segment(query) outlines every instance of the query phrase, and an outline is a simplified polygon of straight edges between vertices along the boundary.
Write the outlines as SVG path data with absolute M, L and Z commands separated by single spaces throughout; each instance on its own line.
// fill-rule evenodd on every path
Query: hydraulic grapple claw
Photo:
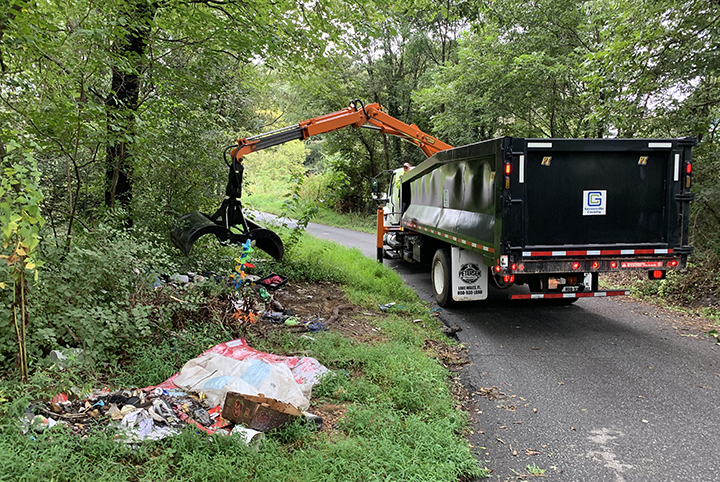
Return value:
M 277 260 L 281 260 L 284 254 L 284 246 L 279 236 L 274 232 L 248 220 L 242 225 L 237 225 L 237 230 L 241 230 L 246 224 L 247 230 L 237 233 L 230 229 L 226 228 L 224 224 L 213 221 L 211 217 L 195 210 L 180 217 L 177 224 L 171 231 L 171 238 L 173 242 L 185 255 L 189 254 L 194 243 L 202 236 L 208 234 L 214 234 L 219 241 L 239 245 L 251 240 L 255 243 L 255 247 L 264 251 Z
M 256 247 L 266 252 L 276 260 L 282 260 L 284 253 L 284 246 L 281 239 L 276 233 L 261 226 L 245 218 L 240 200 L 242 193 L 242 180 L 244 167 L 238 158 L 233 155 L 233 159 L 228 165 L 229 169 L 228 182 L 226 188 L 226 197 L 219 208 L 212 216 L 196 211 L 188 213 L 180 217 L 171 232 L 171 238 L 176 246 L 187 256 L 198 237 L 208 234 L 214 234 L 219 241 L 235 244 L 242 244 L 249 240 L 253 241 Z

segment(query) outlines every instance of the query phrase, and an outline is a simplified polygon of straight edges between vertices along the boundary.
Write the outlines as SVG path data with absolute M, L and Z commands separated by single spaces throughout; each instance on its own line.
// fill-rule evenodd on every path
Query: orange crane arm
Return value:
M 233 150 L 232 155 L 237 162 L 241 162 L 244 155 L 293 140 L 303 140 L 315 135 L 331 132 L 350 126 L 358 128 L 365 126 L 385 134 L 397 136 L 416 145 L 429 157 L 439 152 L 453 148 L 436 138 L 425 133 L 413 124 L 409 125 L 385 113 L 380 105 L 376 103 L 369 104 L 365 106 L 358 101 L 353 101 L 348 108 L 332 113 L 306 120 L 292 126 L 263 134 L 238 140 L 238 147 Z

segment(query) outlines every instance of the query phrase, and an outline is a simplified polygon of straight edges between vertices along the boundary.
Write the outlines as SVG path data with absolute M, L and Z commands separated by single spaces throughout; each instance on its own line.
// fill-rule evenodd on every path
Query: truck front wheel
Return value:
M 440 306 L 448 306 L 452 300 L 452 294 L 450 262 L 447 249 L 440 249 L 436 251 L 433 260 L 431 273 L 433 290 L 436 301 Z

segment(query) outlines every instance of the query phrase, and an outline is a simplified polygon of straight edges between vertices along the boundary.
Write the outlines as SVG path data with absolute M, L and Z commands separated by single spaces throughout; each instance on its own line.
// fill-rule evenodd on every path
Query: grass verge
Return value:
M 376 216 L 356 213 L 342 214 L 336 212 L 319 204 L 317 213 L 313 217 L 312 222 L 340 228 L 349 229 L 369 233 L 375 233 L 376 225 Z M 256 193 L 247 197 L 244 202 L 247 207 L 261 211 L 277 215 L 285 213 L 284 199 L 275 195 L 267 194 L 258 194 Z
M 70 428 L 59 426 L 41 433 L 21 434 L 17 420 L 31 399 L 46 398 L 69 388 L 142 386 L 159 383 L 209 346 L 245 334 L 242 327 L 230 327 L 216 321 L 209 306 L 213 290 L 202 289 L 193 294 L 194 301 L 173 312 L 173 331 L 134 343 L 127 340 L 121 357 L 113 363 L 90 368 L 79 363 L 61 371 L 51 365 L 36 364 L 34 377 L 26 386 L 7 376 L 0 381 L 0 481 L 69 480 L 76 481 L 106 479 L 115 481 L 184 480 L 325 481 L 449 481 L 468 480 L 488 475 L 473 456 L 464 437 L 467 424 L 466 413 L 456 409 L 448 384 L 451 374 L 423 349 L 425 340 L 444 338 L 426 307 L 395 273 L 354 251 L 305 236 L 281 265 L 258 259 L 257 264 L 288 275 L 293 279 L 328 280 L 341 283 L 350 301 L 376 313 L 378 303 L 396 302 L 401 308 L 374 321 L 382 335 L 363 343 L 330 331 L 304 338 L 287 330 L 249 340 L 254 347 L 279 354 L 303 354 L 315 357 L 333 371 L 314 389 L 313 404 L 331 404 L 342 409 L 333 432 L 316 432 L 303 423 L 292 424 L 269 434 L 257 450 L 249 448 L 235 437 L 211 436 L 188 429 L 177 436 L 133 446 L 118 443 L 110 431 L 90 428 L 85 439 L 72 434 Z M 206 266 L 211 256 L 218 265 L 233 258 L 233 250 L 208 244 L 193 255 Z

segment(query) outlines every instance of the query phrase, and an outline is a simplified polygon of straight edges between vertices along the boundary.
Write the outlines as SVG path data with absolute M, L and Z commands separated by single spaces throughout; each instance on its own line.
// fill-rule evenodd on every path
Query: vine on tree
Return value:
M 39 207 L 44 197 L 39 188 L 40 174 L 37 168 L 37 163 L 30 151 L 24 150 L 14 141 L 10 141 L 5 148 L 0 164 L 2 175 L 0 182 L 0 222 L 2 241 L 2 253 L 0 258 L 6 262 L 0 271 L 0 288 L 5 289 L 8 285 L 13 285 L 13 301 L 11 305 L 12 317 L 18 345 L 17 362 L 21 377 L 25 382 L 28 378 L 28 366 L 26 342 L 26 331 L 29 323 L 27 306 L 28 286 L 27 275 L 31 275 L 37 280 L 38 270 L 42 263 L 37 257 L 37 248 L 40 241 L 40 230 L 44 223 Z

